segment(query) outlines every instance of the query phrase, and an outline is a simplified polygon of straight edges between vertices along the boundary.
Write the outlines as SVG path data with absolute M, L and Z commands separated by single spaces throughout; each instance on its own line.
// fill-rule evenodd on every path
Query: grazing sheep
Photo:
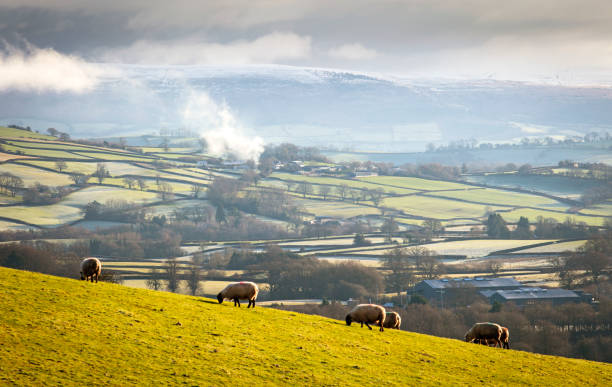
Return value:
M 501 337 L 502 333 L 502 329 L 500 325 L 493 323 L 488 322 L 484 323 L 476 323 L 465 335 L 465 342 L 473 342 L 477 340 L 481 343 L 495 342 L 497 348 L 497 344 L 502 347 Z
M 346 324 L 350 326 L 353 321 L 360 323 L 362 328 L 364 324 L 371 330 L 369 323 L 378 323 L 381 332 L 384 331 L 384 324 L 386 313 L 384 307 L 378 305 L 370 304 L 361 304 L 356 306 L 347 314 L 346 319 Z
M 219 303 L 222 303 L 224 299 L 234 300 L 234 305 L 240 307 L 240 299 L 249 299 L 249 304 L 247 308 L 252 306 L 255 307 L 255 303 L 259 290 L 256 284 L 252 282 L 237 282 L 228 284 L 222 291 L 218 293 L 217 298 Z
M 503 344 L 503 348 L 508 349 L 510 349 L 509 344 L 509 331 L 507 327 L 501 327 L 502 329 L 502 333 L 500 339 Z
M 399 314 L 396 312 L 391 311 L 393 312 L 386 312 L 386 318 L 385 316 L 384 326 L 385 328 L 396 329 L 400 329 L 401 322 L 401 318 Z
M 500 338 L 501 341 L 504 349 L 510 349 L 509 344 L 509 332 L 508 328 L 504 327 L 501 327 L 502 331 Z M 479 343 L 483 345 L 486 345 L 495 344 L 494 340 L 481 339 L 477 339 L 473 341 L 475 342 L 473 343 Z
M 101 273 L 101 267 L 102 267 L 101 263 L 98 259 L 94 257 L 89 258 L 85 258 L 81 263 L 80 270 L 80 276 L 81 280 L 91 280 L 91 282 L 94 282 L 94 276 L 96 284 Z

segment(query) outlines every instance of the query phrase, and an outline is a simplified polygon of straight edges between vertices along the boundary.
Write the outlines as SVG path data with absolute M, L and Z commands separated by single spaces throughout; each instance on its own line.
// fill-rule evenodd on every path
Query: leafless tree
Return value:
M 318 190 L 320 195 L 323 196 L 323 200 L 327 200 L 327 198 L 331 192 L 331 188 L 327 185 L 321 185 Z
M 171 292 L 175 292 L 179 289 L 180 285 L 180 281 L 178 271 L 178 262 L 174 257 L 165 261 L 165 264 L 163 268 L 165 276 L 166 284 L 166 288 Z
M 124 178 L 123 179 L 123 183 L 128 186 L 129 189 L 132 189 L 136 184 L 136 180 L 134 177 L 128 176 Z
M 147 188 L 147 185 L 145 180 L 141 178 L 139 178 L 137 179 L 137 183 L 138 185 L 140 190 L 142 191 Z
M 148 280 L 147 278 L 146 284 L 147 288 L 154 290 L 160 290 L 162 287 L 161 274 L 159 270 L 155 268 L 154 268 L 150 270 L 150 276 Z
M 57 169 L 61 172 L 68 167 L 65 161 L 63 160 L 57 160 L 55 163 Z
M 187 277 L 186 281 L 191 295 L 195 296 L 198 291 L 200 287 L 200 281 L 202 276 L 201 273 L 201 269 L 199 265 L 194 262 L 192 262 L 188 270 Z

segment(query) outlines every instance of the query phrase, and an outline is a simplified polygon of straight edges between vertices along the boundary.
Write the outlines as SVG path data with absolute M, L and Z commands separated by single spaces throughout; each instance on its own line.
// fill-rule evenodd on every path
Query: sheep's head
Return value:
M 475 337 L 469 332 L 465 334 L 465 340 L 466 342 L 470 342 L 474 341 Z
M 80 271 L 80 278 L 81 280 L 85 280 L 85 278 L 82 271 L 81 273 Z
M 221 293 L 220 293 L 217 295 L 217 299 L 220 304 L 223 302 L 223 297 Z
M 352 322 L 352 318 L 350 314 L 348 316 L 347 314 L 345 321 L 346 319 L 346 323 L 349 327 L 350 326 Z

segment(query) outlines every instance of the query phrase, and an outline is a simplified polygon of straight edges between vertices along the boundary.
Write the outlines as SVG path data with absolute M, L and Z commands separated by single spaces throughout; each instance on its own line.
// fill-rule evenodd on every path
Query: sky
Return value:
M 365 143 L 380 149 L 393 145 L 402 149 L 423 149 L 428 141 L 440 143 L 475 137 L 484 141 L 519 141 L 521 136 L 566 136 L 611 128 L 612 82 L 612 0 L 375 0 L 306 0 L 187 0 L 181 1 L 133 0 L 111 1 L 87 0 L 0 0 L 0 124 L 12 123 L 61 128 L 77 136 L 134 134 L 154 131 L 164 127 L 182 127 L 198 129 L 220 154 L 237 143 L 244 158 L 255 158 L 266 142 L 291 140 L 317 145 L 341 139 L 350 141 L 337 146 L 361 149 Z
M 381 0 L 295 1 L 291 0 L 169 1 L 134 0 L 130 1 L 0 0 L 0 89 L 15 88 L 38 90 L 55 87 L 59 91 L 85 92 L 91 89 L 100 75 L 113 70 L 109 64 L 120 63 L 152 65 L 227 65 L 280 64 L 298 66 L 333 68 L 414 78 L 492 79 L 555 83 L 567 85 L 612 85 L 612 3 L 608 0 L 522 0 L 504 1 L 482 0 L 419 0 L 405 1 Z M 52 69 L 41 76 L 41 66 Z

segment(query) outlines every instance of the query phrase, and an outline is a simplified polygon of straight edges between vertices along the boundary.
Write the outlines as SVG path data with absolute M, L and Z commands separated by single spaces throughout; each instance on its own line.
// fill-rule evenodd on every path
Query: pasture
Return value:
M 392 208 L 403 212 L 410 215 L 426 218 L 432 218 L 441 220 L 484 218 L 487 209 L 496 210 L 503 209 L 503 207 L 461 202 L 420 195 L 413 195 L 411 196 L 385 198 L 382 202 L 381 206 Z
M 56 138 L 52 136 L 29 131 L 25 130 L 11 128 L 0 126 L 0 137 L 7 138 L 30 138 L 48 140 L 56 140 Z
M 73 184 L 68 175 L 43 170 L 33 167 L 11 163 L 6 163 L 4 164 L 0 164 L 0 173 L 11 173 L 14 175 L 18 176 L 23 180 L 24 186 L 28 187 L 33 185 L 38 182 L 44 185 L 53 186 L 64 186 Z
M 63 278 L 0 268 L 0 327 L 0 383 L 22 385 L 65 384 L 140 385 L 391 385 L 472 385 L 478 383 L 489 385 L 575 385 L 604 386 L 612 384 L 612 365 L 603 363 L 490 348 L 449 339 L 393 330 L 382 332 L 346 326 L 343 321 L 260 307 L 254 309 L 236 308 L 226 302 L 222 305 L 211 299 L 158 292 L 105 283 L 94 284 Z
M 362 181 L 387 186 L 391 186 L 393 187 L 388 189 L 398 189 L 395 187 L 402 187 L 400 188 L 420 191 L 429 191 L 452 190 L 468 189 L 474 187 L 464 184 L 437 180 L 433 180 L 414 177 L 384 176 L 374 176 L 372 177 L 363 177 L 358 179 Z

